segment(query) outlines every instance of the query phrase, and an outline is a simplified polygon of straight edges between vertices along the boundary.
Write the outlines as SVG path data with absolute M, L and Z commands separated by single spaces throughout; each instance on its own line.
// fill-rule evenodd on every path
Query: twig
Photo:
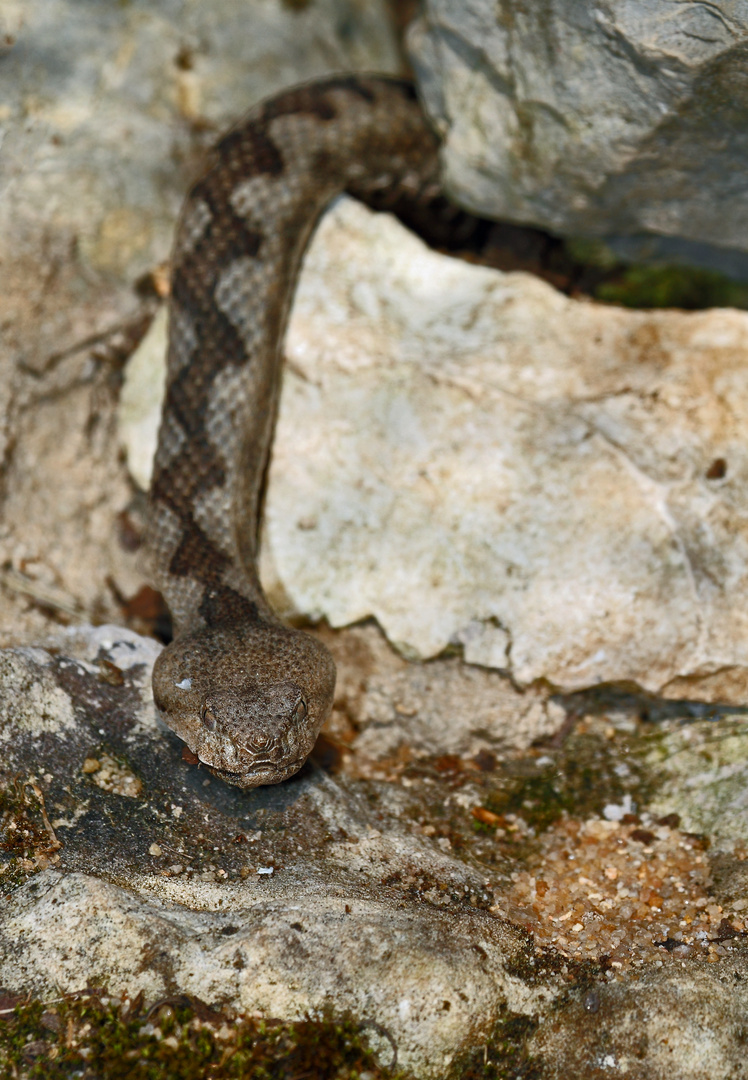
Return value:
M 49 820 L 46 810 L 43 793 L 35 781 L 29 779 L 28 784 L 34 792 L 40 803 L 42 817 L 45 828 L 50 838 L 52 850 L 59 850 L 63 845 L 58 839 Z

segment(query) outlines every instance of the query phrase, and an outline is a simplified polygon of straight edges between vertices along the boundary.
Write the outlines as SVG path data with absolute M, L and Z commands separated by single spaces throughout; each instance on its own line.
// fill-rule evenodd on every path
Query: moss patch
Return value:
M 547 829 L 565 813 L 582 818 L 601 815 L 606 804 L 623 802 L 628 794 L 636 802 L 646 802 L 646 771 L 631 753 L 632 740 L 626 733 L 614 732 L 607 736 L 600 731 L 577 731 L 569 737 L 562 749 L 535 759 L 527 758 L 508 763 L 499 771 L 484 804 L 489 811 L 503 818 L 510 814 L 520 817 L 538 833 Z
M 601 282 L 593 290 L 594 298 L 603 302 L 620 304 L 630 308 L 676 308 L 688 310 L 699 310 L 714 307 L 748 308 L 748 285 L 734 281 L 717 272 L 699 268 L 675 265 L 633 265 L 618 272 L 609 280 Z
M 324 1018 L 309 1019 L 292 1024 L 254 1020 L 216 1012 L 201 1003 L 184 998 L 164 1001 L 145 1010 L 142 1000 L 115 1002 L 98 993 L 66 998 L 46 1006 L 39 1001 L 13 1004 L 12 997 L 0 995 L 0 1076 L 19 1078 L 105 1077 L 109 1080 L 186 1080 L 245 1078 L 289 1080 L 304 1077 L 343 1080 L 395 1080 L 396 1074 L 379 1067 L 365 1043 L 365 1035 L 355 1023 Z
M 530 1017 L 513 1014 L 507 1011 L 498 1020 L 484 1046 L 475 1050 L 461 1060 L 455 1073 L 462 1080 L 539 1080 L 543 1074 L 542 1065 L 527 1052 L 527 1042 L 537 1028 L 537 1021 Z

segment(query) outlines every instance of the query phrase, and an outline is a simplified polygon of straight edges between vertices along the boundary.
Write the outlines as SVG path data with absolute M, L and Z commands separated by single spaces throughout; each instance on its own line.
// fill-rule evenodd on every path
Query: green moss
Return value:
M 561 750 L 554 752 L 552 763 L 539 768 L 531 761 L 518 764 L 523 767 L 512 775 L 512 765 L 492 778 L 492 788 L 484 803 L 487 809 L 503 818 L 510 813 L 520 817 L 537 832 L 544 831 L 565 813 L 578 817 L 599 816 L 607 803 L 620 803 L 626 794 L 631 794 L 635 801 L 641 804 L 645 802 L 645 766 L 630 755 L 629 738 L 620 732 L 612 740 L 596 734 L 573 734 Z M 625 760 L 626 766 L 621 776 L 621 765 Z
M 566 239 L 564 246 L 567 253 L 574 263 L 594 267 L 603 270 L 612 270 L 620 265 L 620 260 L 608 245 L 602 240 L 597 238 L 575 237 Z
M 574 805 L 573 795 L 568 789 L 563 772 L 552 766 L 533 776 L 523 777 L 510 784 L 502 791 L 493 793 L 487 801 L 488 810 L 503 815 L 512 813 L 522 817 L 525 821 L 538 831 L 543 831 L 561 816 L 564 811 L 571 813 Z
M 297 1077 L 313 1077 L 317 1080 L 357 1080 L 365 1071 L 372 1080 L 394 1080 L 394 1074 L 378 1067 L 356 1024 L 349 1020 L 309 1019 L 292 1024 L 244 1019 L 218 1013 L 195 1001 L 184 999 L 166 1001 L 146 1012 L 139 1001 L 123 1008 L 94 993 L 84 996 L 66 998 L 47 1007 L 39 1002 L 17 1005 L 12 1014 L 0 1022 L 0 1076 L 4 1078 L 59 1080 L 74 1075 L 112 1080 L 190 1080 L 242 1078 L 257 1080 L 290 1080 Z
M 542 1076 L 542 1065 L 527 1052 L 527 1042 L 537 1027 L 537 1021 L 530 1017 L 515 1014 L 505 1011 L 499 1018 L 484 1045 L 465 1056 L 456 1065 L 454 1073 L 461 1080 L 535 1080 Z
M 619 304 L 632 308 L 677 308 L 689 310 L 698 310 L 713 307 L 748 308 L 748 285 L 733 281 L 717 272 L 699 268 L 671 265 L 634 265 L 620 272 L 612 279 L 598 284 L 594 290 L 594 297 L 600 301 Z

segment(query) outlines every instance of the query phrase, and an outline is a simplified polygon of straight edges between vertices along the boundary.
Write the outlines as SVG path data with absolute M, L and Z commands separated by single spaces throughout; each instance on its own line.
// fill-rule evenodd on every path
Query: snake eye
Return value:
M 307 715 L 307 706 L 305 700 L 301 697 L 294 711 L 293 718 L 297 723 L 303 721 Z
M 217 721 L 214 713 L 209 704 L 205 703 L 202 709 L 201 718 L 204 725 L 209 731 L 215 730 Z

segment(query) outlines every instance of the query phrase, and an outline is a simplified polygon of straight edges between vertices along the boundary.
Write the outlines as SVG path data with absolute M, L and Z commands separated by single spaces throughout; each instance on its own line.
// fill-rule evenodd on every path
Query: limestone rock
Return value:
M 647 754 L 648 762 L 658 777 L 658 791 L 652 810 L 663 814 L 676 813 L 681 817 L 684 827 L 690 831 L 710 836 L 713 845 L 721 850 L 731 851 L 735 846 L 748 844 L 748 727 L 744 716 L 720 717 L 719 722 L 703 720 L 683 727 L 676 727 L 653 736 Z
M 708 5 L 651 0 L 579 4 L 572 0 L 556 0 L 543 4 L 492 3 L 487 0 L 427 0 L 422 15 L 411 28 L 410 51 L 427 109 L 445 138 L 443 161 L 449 187 L 460 202 L 487 215 L 535 225 L 561 234 L 590 235 L 653 233 L 745 249 L 748 245 L 748 190 L 734 178 L 744 174 L 748 150 L 746 129 L 748 14 L 743 6 L 723 1 Z
M 713 964 L 681 973 L 677 983 L 664 972 L 646 974 L 626 984 L 593 990 L 570 1001 L 548 1025 L 544 1025 L 529 1042 L 528 1051 L 547 1066 L 540 1076 L 552 1080 L 600 1075 L 613 1077 L 624 1076 L 629 1080 L 664 1080 L 675 1075 L 681 1080 L 738 1080 L 746 1075 L 744 1052 L 740 1051 L 748 995 L 744 987 L 748 966 L 744 952 L 728 973 Z M 684 1025 L 690 1033 L 683 1039 Z
M 106 626 L 58 633 L 52 647 L 0 652 L 0 741 L 2 745 L 0 841 L 0 984 L 4 991 L 50 999 L 95 984 L 117 999 L 143 993 L 147 1005 L 185 993 L 211 1006 L 290 1021 L 323 1012 L 346 1013 L 368 1033 L 380 1059 L 425 1080 L 445 1077 L 470 1055 L 507 1067 L 513 1053 L 546 1080 L 605 1072 L 655 1080 L 676 1074 L 688 1080 L 733 1080 L 740 1075 L 748 963 L 743 932 L 736 930 L 684 964 L 668 955 L 618 974 L 615 964 L 573 960 L 571 909 L 542 928 L 546 943 L 553 933 L 566 951 L 535 943 L 524 926 L 537 915 L 514 901 L 512 923 L 500 914 L 524 865 L 523 849 L 538 834 L 525 823 L 516 850 L 471 827 L 491 790 L 482 786 L 480 771 L 440 773 L 440 763 L 388 784 L 329 772 L 313 764 L 283 785 L 241 793 L 180 759 L 180 742 L 156 720 L 149 689 L 151 667 L 159 646 L 128 631 Z M 717 885 L 736 912 L 748 906 L 737 848 L 717 865 Z M 548 865 L 534 867 L 538 886 L 571 851 L 550 850 Z M 621 843 L 647 845 L 655 836 L 646 832 Z M 503 824 L 519 829 L 520 818 L 508 814 Z M 610 944 L 616 949 L 627 932 L 623 926 Z M 654 869 L 669 878 L 655 853 Z
M 516 751 L 525 751 L 536 742 L 554 734 L 567 718 L 564 708 L 549 698 L 547 687 L 535 686 L 522 691 L 500 672 L 464 662 L 457 656 L 436 659 L 427 664 L 408 663 L 391 650 L 379 629 L 370 624 L 336 632 L 317 631 L 333 654 L 337 669 L 335 703 L 329 731 L 348 741 L 351 722 L 355 729 L 351 750 L 373 761 L 396 757 L 404 749 L 417 756 L 459 755 L 471 759 L 483 752 L 502 755 Z
M 180 760 L 178 740 L 156 720 L 150 695 L 150 671 L 158 646 L 129 632 L 106 627 L 61 636 L 54 654 L 40 649 L 0 653 L 0 728 L 6 796 L 0 886 L 0 986 L 42 994 L 79 990 L 95 981 L 116 995 L 143 993 L 150 999 L 179 992 L 262 1015 L 292 1019 L 332 1006 L 383 1028 L 401 1067 L 439 1077 L 455 1055 L 487 1035 L 501 1009 L 524 1013 L 539 1009 L 558 989 L 552 975 L 541 986 L 519 972 L 534 965 L 534 952 L 525 932 L 491 915 L 484 872 L 456 858 L 437 839 L 414 828 L 398 794 L 339 782 L 311 766 L 287 784 L 246 793 L 228 787 Z M 25 817 L 23 840 L 15 814 L 29 807 L 39 827 L 33 836 Z

